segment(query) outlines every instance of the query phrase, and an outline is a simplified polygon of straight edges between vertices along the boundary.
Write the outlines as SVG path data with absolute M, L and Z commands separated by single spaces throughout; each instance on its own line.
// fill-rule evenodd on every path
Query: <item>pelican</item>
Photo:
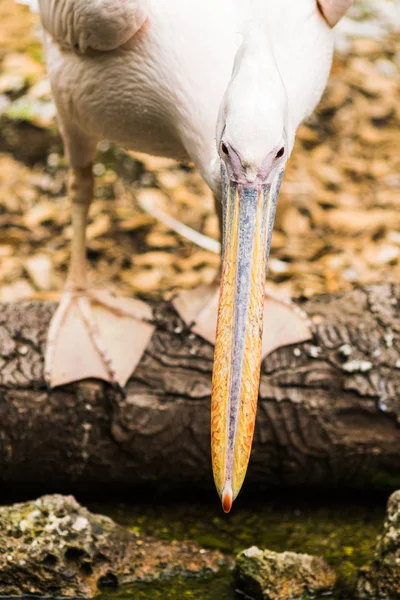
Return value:
M 48 71 L 70 170 L 68 188 L 72 206 L 73 239 L 70 266 L 65 292 L 49 328 L 45 364 L 46 376 L 52 386 L 93 375 L 123 386 L 147 345 L 153 330 L 150 308 L 138 300 L 118 298 L 89 287 L 86 277 L 85 229 L 93 190 L 92 166 L 97 144 L 103 137 L 131 150 L 193 162 L 214 194 L 221 223 L 222 261 L 212 391 L 211 439 L 214 480 L 225 512 L 229 512 L 243 484 L 253 439 L 262 354 L 265 277 L 279 189 L 299 124 L 314 110 L 322 94 L 331 68 L 333 41 L 332 29 L 353 2 L 349 0 L 135 0 L 39 0 L 38 6 L 43 28 Z

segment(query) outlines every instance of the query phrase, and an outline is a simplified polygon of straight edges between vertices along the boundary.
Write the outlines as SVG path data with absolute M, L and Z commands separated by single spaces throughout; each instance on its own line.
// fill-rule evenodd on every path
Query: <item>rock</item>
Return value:
M 336 583 L 336 574 L 323 558 L 290 552 L 278 553 L 267 550 L 261 550 L 256 547 L 252 547 L 238 554 L 236 559 L 235 576 L 239 589 L 257 600 L 289 600 L 332 591 Z
M 93 514 L 83 507 L 71 496 L 52 495 L 42 497 L 35 501 L 0 508 L 0 596 L 14 596 L 31 595 L 61 597 L 94 597 L 101 587 L 140 582 L 147 582 L 176 575 L 199 575 L 208 570 L 218 571 L 225 562 L 223 555 L 216 551 L 205 551 L 194 543 L 182 542 L 168 542 L 139 536 L 121 527 L 105 516 Z
M 383 531 L 381 535 L 378 539 L 377 544 L 372 562 L 368 565 L 364 566 L 361 570 L 357 586 L 357 594 L 359 598 L 386 598 L 395 599 L 400 598 L 400 489 L 391 495 L 388 502 L 387 512 L 383 527 Z

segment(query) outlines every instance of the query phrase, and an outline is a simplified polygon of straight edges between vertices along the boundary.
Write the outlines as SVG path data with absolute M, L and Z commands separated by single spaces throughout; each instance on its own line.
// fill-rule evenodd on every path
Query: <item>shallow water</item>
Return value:
M 206 502 L 190 498 L 179 501 L 173 498 L 150 497 L 138 503 L 128 499 L 114 503 L 88 502 L 89 508 L 94 511 L 106 513 L 122 524 L 143 534 L 153 535 L 166 539 L 193 539 L 205 548 L 215 548 L 232 555 L 252 545 L 279 551 L 288 550 L 323 555 L 338 572 L 341 598 L 349 598 L 357 576 L 358 568 L 370 559 L 384 516 L 387 496 L 364 493 L 354 493 L 345 495 L 309 493 L 305 495 L 298 491 L 291 490 L 284 493 L 273 495 L 266 502 L 255 502 L 249 497 L 236 503 L 230 516 L 224 516 L 216 499 L 214 503 L 212 497 Z M 188 598 L 198 600 L 235 600 L 244 597 L 235 593 L 231 575 L 227 572 L 218 576 L 204 579 L 177 580 L 154 585 L 136 586 L 117 595 L 120 600 L 174 600 L 180 598 Z M 109 600 L 110 594 L 102 596 Z
M 105 593 L 100 595 L 97 600 L 182 600 L 186 599 L 191 600 L 243 600 L 244 596 L 235 592 L 234 588 L 231 585 L 229 573 L 220 576 L 207 578 L 202 580 L 192 579 L 186 580 L 176 579 L 151 585 L 147 584 L 131 587 L 116 593 Z
M 355 492 L 339 495 L 334 492 L 303 493 L 297 489 L 269 495 L 267 501 L 254 501 L 251 494 L 236 502 L 231 515 L 225 516 L 222 512 L 217 498 L 207 495 L 206 499 L 193 496 L 179 499 L 170 495 L 150 494 L 142 498 L 132 495 L 125 495 L 123 499 L 114 497 L 103 501 L 77 495 L 77 499 L 94 512 L 107 514 L 123 525 L 144 535 L 152 535 L 165 539 L 190 539 L 209 549 L 218 549 L 231 556 L 252 545 L 277 551 L 288 550 L 323 555 L 339 574 L 339 597 L 348 600 L 355 582 L 358 568 L 370 559 L 384 517 L 387 494 L 381 495 Z M 226 571 L 217 575 L 199 578 L 165 580 L 154 584 L 135 585 L 121 590 L 104 590 L 98 600 L 239 600 L 244 597 L 235 591 L 230 573 Z M 262 497 L 268 497 L 264 491 Z

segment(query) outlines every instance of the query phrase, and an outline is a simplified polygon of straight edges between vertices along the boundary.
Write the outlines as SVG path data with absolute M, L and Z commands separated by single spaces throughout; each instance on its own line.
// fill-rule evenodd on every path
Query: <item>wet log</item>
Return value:
M 8 486 L 33 482 L 54 489 L 108 489 L 112 486 L 138 487 L 146 485 L 207 487 L 212 485 L 210 461 L 209 413 L 213 348 L 185 328 L 171 304 L 164 302 L 153 305 L 157 328 L 149 346 L 127 387 L 126 397 L 100 381 L 88 381 L 70 385 L 48 392 L 43 381 L 43 353 L 47 327 L 55 306 L 50 303 L 0 304 L 0 484 Z M 394 486 L 400 483 L 400 322 L 399 302 L 400 285 L 385 284 L 356 289 L 342 294 L 320 296 L 297 302 L 313 321 L 314 340 L 277 350 L 263 361 L 258 417 L 253 452 L 247 482 L 250 490 L 251 485 Z

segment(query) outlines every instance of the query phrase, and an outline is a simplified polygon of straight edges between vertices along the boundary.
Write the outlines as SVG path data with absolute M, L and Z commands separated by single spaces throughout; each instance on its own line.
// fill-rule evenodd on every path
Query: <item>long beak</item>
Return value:
M 223 262 L 213 374 L 211 427 L 213 472 L 217 490 L 221 498 L 224 511 L 228 513 L 243 484 L 250 456 L 254 431 L 258 396 L 262 353 L 263 314 L 266 270 L 279 190 L 283 172 L 275 186 L 266 185 L 255 187 L 247 187 L 228 180 L 226 169 L 222 166 L 223 187 Z

